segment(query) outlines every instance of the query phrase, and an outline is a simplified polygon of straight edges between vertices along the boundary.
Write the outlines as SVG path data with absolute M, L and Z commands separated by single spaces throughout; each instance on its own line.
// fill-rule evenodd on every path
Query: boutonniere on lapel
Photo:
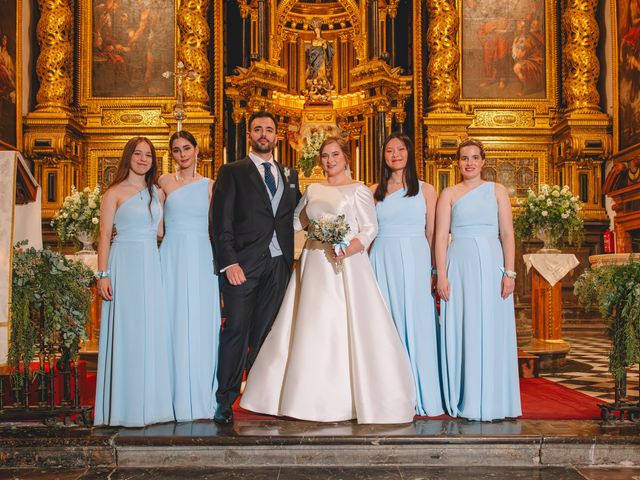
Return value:
M 289 167 L 284 167 L 284 173 L 285 179 L 287 183 L 290 183 L 290 177 L 291 171 Z

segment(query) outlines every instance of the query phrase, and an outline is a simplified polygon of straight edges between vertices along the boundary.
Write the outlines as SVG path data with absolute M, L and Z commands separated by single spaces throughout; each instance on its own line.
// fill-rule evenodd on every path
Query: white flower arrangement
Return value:
M 320 152 L 320 148 L 326 136 L 325 131 L 319 130 L 321 131 L 314 131 L 304 138 L 304 143 L 301 154 L 301 157 L 298 163 L 298 168 L 301 169 L 306 177 L 310 176 L 314 167 L 317 163 L 318 157 Z
M 80 233 L 88 233 L 95 239 L 99 230 L 101 197 L 99 185 L 92 190 L 88 187 L 79 192 L 73 185 L 71 195 L 67 196 L 64 201 L 61 209 L 57 211 L 51 222 L 61 240 L 65 241 L 74 237 Z
M 582 208 L 582 204 L 577 196 L 573 196 L 568 186 L 548 185 L 542 183 L 537 193 L 529 189 L 527 199 L 518 202 L 523 209 L 517 216 L 514 223 L 516 234 L 522 238 L 530 238 L 544 232 L 549 238 L 552 247 L 557 247 L 563 237 L 567 237 L 569 245 L 580 245 L 584 237 L 584 225 L 579 213 Z

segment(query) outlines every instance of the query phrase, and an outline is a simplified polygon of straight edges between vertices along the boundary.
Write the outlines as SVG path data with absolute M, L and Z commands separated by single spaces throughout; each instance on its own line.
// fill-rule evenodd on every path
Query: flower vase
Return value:
M 93 249 L 94 237 L 91 232 L 84 231 L 80 231 L 75 234 L 77 240 L 82 243 L 82 249 L 75 254 L 82 255 L 89 255 L 96 254 L 94 247 Z
M 561 250 L 557 249 L 556 247 L 559 241 L 559 236 L 555 235 L 549 230 L 541 228 L 537 230 L 536 237 L 543 242 L 543 248 L 539 249 L 537 253 L 561 253 Z

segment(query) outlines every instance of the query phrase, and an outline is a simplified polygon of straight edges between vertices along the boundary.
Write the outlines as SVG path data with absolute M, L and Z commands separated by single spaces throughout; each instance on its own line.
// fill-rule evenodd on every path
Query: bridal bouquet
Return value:
M 345 250 L 350 244 L 346 237 L 350 230 L 350 226 L 345 220 L 345 214 L 336 216 L 332 215 L 324 215 L 317 220 L 310 220 L 308 239 L 331 245 L 336 255 Z M 338 270 L 342 271 L 342 260 L 337 261 Z

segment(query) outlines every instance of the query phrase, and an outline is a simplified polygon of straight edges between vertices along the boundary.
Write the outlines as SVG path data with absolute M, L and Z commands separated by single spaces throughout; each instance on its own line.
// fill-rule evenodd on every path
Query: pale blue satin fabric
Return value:
M 431 252 L 426 237 L 426 203 L 420 189 L 416 196 L 406 197 L 407 189 L 403 188 L 387 196 L 384 201 L 376 203 L 376 208 L 379 230 L 370 253 L 371 263 L 381 291 L 392 316 L 399 335 L 409 356 L 417 395 L 416 402 L 416 413 L 422 416 L 437 416 L 444 413 L 441 389 L 438 347 L 438 337 L 435 302 L 431 292 Z
M 452 207 L 451 220 L 451 232 L 452 240 L 447 253 L 447 274 L 451 288 L 449 301 L 441 303 L 441 355 L 443 386 L 446 409 L 450 415 L 475 420 L 489 420 L 521 416 L 513 294 L 506 299 L 501 298 L 502 268 L 504 264 L 502 247 L 499 238 L 498 210 L 494 182 L 485 182 L 459 199 Z
M 160 262 L 157 244 L 157 229 L 163 212 L 155 188 L 149 211 L 149 193 L 146 189 L 123 202 L 116 212 L 114 222 L 117 234 L 111 245 L 108 263 L 113 289 L 113 300 L 103 301 L 101 317 L 94 425 L 117 425 L 134 427 L 175 420 L 171 396 L 169 360 L 169 331 L 160 273 Z
M 213 258 L 208 228 L 209 218 L 209 179 L 203 178 L 171 192 L 165 202 L 164 228 L 165 235 L 160 248 L 163 284 L 170 327 L 172 380 L 172 397 L 177 421 L 186 421 L 213 417 L 216 405 L 215 394 L 217 387 L 216 375 L 218 344 L 221 319 L 218 279 L 214 271 Z

